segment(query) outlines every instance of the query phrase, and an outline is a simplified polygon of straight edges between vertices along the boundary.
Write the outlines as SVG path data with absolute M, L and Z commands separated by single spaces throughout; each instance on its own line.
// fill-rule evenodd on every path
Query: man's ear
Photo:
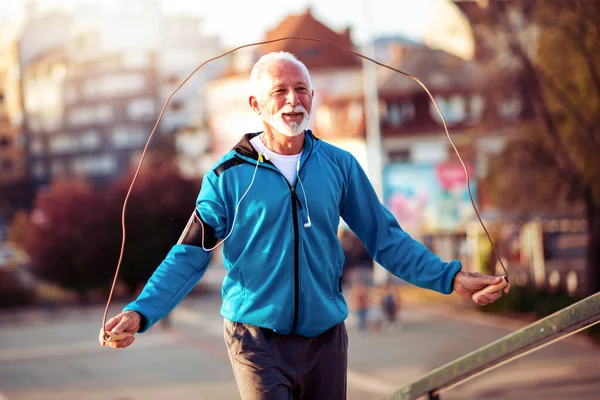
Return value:
M 258 100 L 255 96 L 254 97 L 253 95 L 249 97 L 249 104 L 252 109 L 259 115 L 261 114 L 260 108 Z

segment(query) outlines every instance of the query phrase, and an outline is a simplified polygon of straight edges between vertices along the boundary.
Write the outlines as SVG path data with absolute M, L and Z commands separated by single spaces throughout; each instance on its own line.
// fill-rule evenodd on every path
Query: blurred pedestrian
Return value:
M 384 320 L 383 326 L 388 330 L 394 330 L 400 327 L 400 322 L 398 318 L 398 314 L 400 309 L 400 298 L 396 288 L 394 285 L 388 283 L 384 286 L 382 295 L 381 300 L 381 309 L 383 310 Z
M 369 302 L 369 294 L 368 289 L 364 282 L 359 279 L 354 284 L 352 288 L 352 299 L 353 307 L 355 311 L 357 319 L 357 326 L 358 330 L 364 332 L 368 330 L 368 314 L 370 305 Z
M 138 298 L 105 325 L 104 329 L 113 333 L 146 331 L 179 304 L 205 273 L 213 249 L 223 241 L 223 260 L 228 272 L 223 281 L 221 314 L 224 318 L 224 336 L 241 397 L 248 400 L 281 399 L 341 400 L 346 398 L 348 336 L 344 322 L 349 313 L 342 291 L 343 252 L 336 234 L 341 217 L 364 244 L 370 255 L 393 274 L 419 286 L 448 294 L 454 290 L 468 298 L 477 290 L 501 281 L 500 277 L 462 273 L 460 261 L 445 262 L 403 231 L 394 217 L 382 204 L 358 161 L 349 153 L 318 138 L 308 128 L 314 93 L 308 69 L 290 53 L 279 52 L 265 55 L 255 64 L 250 76 L 251 93 L 248 103 L 262 120 L 264 131 L 247 134 L 205 175 L 193 213 L 180 239 L 154 273 Z M 480 304 L 488 304 L 500 298 L 501 292 L 483 295 Z M 126 348 L 135 341 L 133 336 L 116 341 L 116 347 Z

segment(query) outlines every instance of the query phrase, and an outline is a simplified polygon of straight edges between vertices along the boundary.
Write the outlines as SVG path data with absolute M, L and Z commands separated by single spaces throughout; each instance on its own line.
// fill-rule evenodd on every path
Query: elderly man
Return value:
M 181 237 L 152 276 L 137 299 L 106 324 L 105 329 L 114 333 L 145 331 L 170 312 L 200 280 L 209 262 L 211 250 L 223 242 L 223 258 L 227 273 L 223 283 L 221 313 L 224 318 L 225 341 L 241 397 L 245 399 L 345 399 L 348 339 L 344 322 L 348 314 L 341 283 L 344 258 L 337 232 L 341 217 L 363 242 L 370 255 L 393 274 L 418 286 L 448 294 L 455 291 L 467 298 L 482 288 L 501 282 L 501 278 L 463 272 L 459 261 L 445 262 L 403 231 L 394 217 L 380 202 L 365 173 L 352 155 L 317 138 L 308 128 L 314 93 L 308 69 L 290 53 L 278 52 L 265 55 L 255 64 L 250 77 L 253 91 L 248 104 L 262 120 L 265 131 L 247 134 L 205 175 L 193 214 Z M 493 302 L 502 295 L 497 291 L 483 296 L 477 302 L 482 305 Z M 134 335 L 116 342 L 116 347 L 125 348 L 133 343 Z

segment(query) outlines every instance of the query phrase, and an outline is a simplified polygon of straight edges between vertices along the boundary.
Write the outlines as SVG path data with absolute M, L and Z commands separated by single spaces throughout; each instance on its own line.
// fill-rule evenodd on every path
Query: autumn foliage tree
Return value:
M 510 53 L 517 66 L 509 68 L 497 65 L 496 73 L 490 73 L 488 83 L 490 89 L 496 90 L 498 85 L 507 85 L 500 80 L 507 73 L 518 78 L 524 105 L 532 107 L 535 120 L 522 130 L 521 134 L 510 139 L 504 151 L 490 163 L 488 183 L 497 204 L 510 211 L 537 211 L 582 208 L 588 223 L 588 293 L 600 292 L 600 27 L 600 2 L 581 0 L 570 1 L 556 0 L 533 1 L 516 0 L 508 2 L 489 2 L 487 7 L 480 10 L 473 27 L 493 32 L 491 36 Z
M 27 237 L 24 243 L 26 250 L 30 257 L 32 271 L 37 277 L 74 291 L 84 300 L 91 290 L 102 287 L 109 281 L 112 271 L 107 264 L 109 253 L 107 254 L 105 220 L 105 199 L 101 192 L 82 181 L 63 181 L 52 184 L 48 190 L 40 193 L 36 200 Z
M 199 188 L 196 182 L 182 177 L 176 166 L 168 162 L 164 164 L 156 163 L 142 169 L 136 180 L 129 198 L 125 216 L 126 237 L 123 260 L 119 277 L 132 294 L 145 283 L 179 238 L 194 208 Z M 111 241 L 110 246 L 112 255 L 121 248 L 121 219 L 123 202 L 133 178 L 133 174 L 128 174 L 118 181 L 109 192 L 110 203 L 108 215 L 109 224 L 107 233 Z M 117 256 L 111 264 L 116 267 Z
M 90 290 L 108 287 L 114 275 L 122 242 L 121 216 L 124 199 L 133 178 L 133 172 L 118 180 L 107 189 L 99 189 L 81 181 L 61 181 L 54 183 L 47 191 L 39 193 L 24 246 L 31 258 L 32 270 L 37 277 L 77 292 L 84 299 Z M 126 211 L 126 238 L 123 260 L 119 275 L 120 279 L 133 294 L 147 280 L 180 236 L 194 207 L 199 188 L 199 183 L 183 178 L 173 163 L 152 164 L 142 170 L 133 187 Z

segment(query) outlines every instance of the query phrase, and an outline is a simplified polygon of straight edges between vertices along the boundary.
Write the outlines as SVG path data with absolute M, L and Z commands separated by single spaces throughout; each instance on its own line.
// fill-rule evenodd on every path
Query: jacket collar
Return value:
M 258 152 L 254 148 L 250 142 L 250 140 L 261 133 L 262 132 L 257 132 L 249 133 L 245 134 L 238 143 L 234 146 L 233 150 L 239 154 L 246 157 L 256 160 L 258 160 Z M 304 149 L 303 153 L 308 154 L 312 153 L 313 148 L 318 140 L 314 135 L 311 130 L 305 130 L 305 140 Z M 304 159 L 305 155 L 303 155 Z

